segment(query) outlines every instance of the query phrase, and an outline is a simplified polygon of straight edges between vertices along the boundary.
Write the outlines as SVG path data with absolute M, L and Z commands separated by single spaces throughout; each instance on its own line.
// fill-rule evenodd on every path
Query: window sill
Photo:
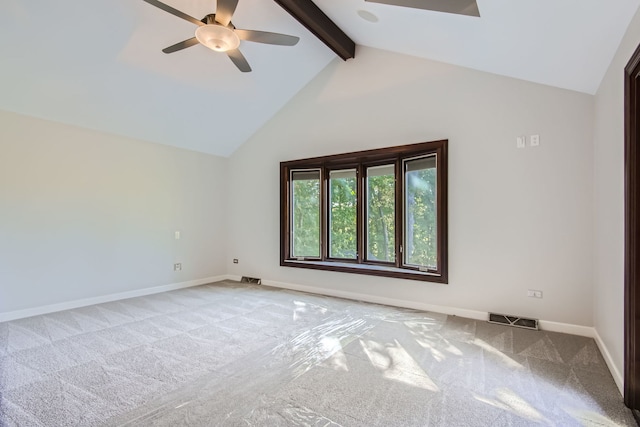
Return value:
M 448 280 L 446 276 L 439 274 L 389 266 L 368 264 L 358 264 L 345 262 L 327 261 L 301 260 L 282 260 L 280 264 L 282 266 L 298 268 L 304 268 L 331 271 L 360 274 L 423 281 L 447 284 Z

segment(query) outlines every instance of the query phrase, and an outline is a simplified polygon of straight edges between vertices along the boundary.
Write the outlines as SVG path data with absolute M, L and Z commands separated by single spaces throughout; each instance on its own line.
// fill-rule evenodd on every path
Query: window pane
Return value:
M 329 224 L 330 236 L 329 256 L 333 258 L 344 258 L 355 259 L 357 256 L 357 244 L 356 219 L 357 215 L 356 182 L 356 169 L 350 169 L 348 170 L 338 170 L 330 171 L 329 175 L 330 197 L 330 213 Z
M 291 219 L 291 257 L 320 257 L 320 170 L 291 171 L 292 194 Z
M 367 202 L 366 210 L 367 226 L 367 260 L 395 262 L 395 168 L 392 164 L 367 168 L 367 180 L 366 184 Z
M 426 156 L 404 162 L 405 175 L 404 179 L 405 221 L 405 231 L 404 264 L 412 265 L 436 270 L 437 266 L 437 239 L 436 196 L 436 155 Z

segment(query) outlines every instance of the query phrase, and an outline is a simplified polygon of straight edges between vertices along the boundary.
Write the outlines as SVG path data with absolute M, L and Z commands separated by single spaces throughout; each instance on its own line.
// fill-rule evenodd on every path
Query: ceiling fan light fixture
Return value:
M 231 29 L 221 25 L 215 24 L 210 24 L 206 25 L 200 26 L 195 31 L 195 38 L 203 45 L 214 51 L 223 52 L 236 49 L 240 44 L 240 40 L 237 34 Z

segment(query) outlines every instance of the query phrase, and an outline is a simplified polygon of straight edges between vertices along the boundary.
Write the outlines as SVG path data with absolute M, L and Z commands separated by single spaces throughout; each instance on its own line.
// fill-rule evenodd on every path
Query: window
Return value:
M 368 167 L 366 174 L 367 202 L 366 208 L 367 216 L 367 230 L 366 234 L 367 248 L 366 260 L 370 261 L 395 262 L 395 240 L 394 236 L 395 224 L 395 164 L 378 166 Z
M 388 148 L 291 161 L 281 162 L 281 266 L 328 270 L 447 283 L 447 141 L 443 140 Z
M 320 228 L 320 169 L 314 170 L 297 170 L 291 172 L 292 192 L 291 215 L 291 232 L 292 240 L 291 255 L 295 258 L 319 258 L 321 249 Z
M 404 185 L 404 242 L 403 261 L 405 265 L 417 266 L 421 269 L 433 270 L 437 269 L 437 212 L 436 208 L 437 196 L 436 155 L 431 155 L 403 161 Z
M 329 258 L 335 258 L 356 259 L 357 255 L 357 206 L 356 169 L 349 169 L 345 170 L 335 170 L 329 171 L 329 188 L 330 194 L 329 201 L 330 205 L 329 214 Z

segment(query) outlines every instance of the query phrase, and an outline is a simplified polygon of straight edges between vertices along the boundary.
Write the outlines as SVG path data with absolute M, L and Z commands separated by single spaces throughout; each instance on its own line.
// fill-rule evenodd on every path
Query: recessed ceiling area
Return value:
M 240 49 L 253 69 L 250 73 L 240 73 L 227 56 L 198 45 L 167 55 L 161 49 L 193 36 L 196 26 L 139 0 L 96 0 L 89 3 L 77 0 L 56 4 L 42 0 L 6 0 L 0 3 L 0 45 L 3 57 L 0 69 L 0 109 L 134 138 L 227 157 L 256 132 L 331 61 L 341 61 L 336 55 L 274 1 L 240 0 L 232 22 L 237 28 L 276 32 L 301 37 L 296 46 L 275 46 L 241 41 Z M 605 2 L 593 0 L 519 0 L 477 0 L 480 18 L 355 0 L 315 0 L 315 4 L 357 44 L 392 51 L 594 95 L 640 0 Z M 165 0 L 167 4 L 198 19 L 215 12 L 215 0 Z M 375 16 L 377 23 L 361 18 Z

